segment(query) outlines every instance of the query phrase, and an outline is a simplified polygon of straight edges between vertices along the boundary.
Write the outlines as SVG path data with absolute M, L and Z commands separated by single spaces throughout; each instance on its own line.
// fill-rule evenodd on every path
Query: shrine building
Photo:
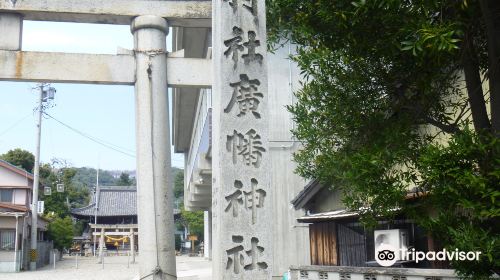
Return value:
M 83 236 L 91 240 L 91 242 L 99 244 L 99 239 L 102 231 L 104 232 L 105 248 L 109 250 L 131 249 L 131 243 L 135 244 L 135 251 L 137 251 L 137 192 L 135 186 L 101 186 L 96 192 L 92 193 L 89 205 L 81 208 L 72 209 L 72 215 L 76 218 L 86 222 L 86 227 L 84 231 Z M 135 240 L 129 239 L 133 232 Z

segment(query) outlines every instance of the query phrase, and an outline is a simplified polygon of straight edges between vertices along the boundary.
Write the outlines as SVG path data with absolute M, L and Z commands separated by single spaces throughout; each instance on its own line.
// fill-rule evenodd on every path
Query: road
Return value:
M 62 261 L 57 262 L 55 270 L 51 264 L 36 271 L 31 271 L 16 273 L 0 273 L 0 280 L 131 280 L 138 279 L 138 264 L 140 257 L 137 258 L 137 263 L 127 265 L 127 256 L 121 256 L 105 257 L 104 269 L 101 264 L 97 264 L 97 259 L 89 257 L 78 257 L 78 268 L 76 268 L 76 261 L 74 256 L 65 256 Z M 211 280 L 211 262 L 203 258 L 197 257 L 178 256 L 176 259 L 177 269 L 177 275 L 179 280 Z

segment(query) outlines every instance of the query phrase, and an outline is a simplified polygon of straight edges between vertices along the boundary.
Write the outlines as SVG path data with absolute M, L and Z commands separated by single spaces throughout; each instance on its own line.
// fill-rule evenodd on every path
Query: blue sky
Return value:
M 47 111 L 52 116 L 78 130 L 132 152 L 135 150 L 134 89 L 130 86 L 117 86 L 70 84 L 52 84 L 56 89 L 55 106 Z M 23 50 L 84 53 L 98 53 L 115 54 L 118 46 L 133 49 L 133 39 L 128 26 L 63 23 L 37 22 L 24 21 Z M 42 126 L 41 162 L 48 162 L 53 158 L 65 159 L 74 166 L 86 166 L 114 170 L 135 170 L 135 158 L 119 153 L 88 140 L 51 119 L 44 118 Z M 11 149 L 20 148 L 35 152 L 35 116 L 33 112 L 37 98 L 36 91 L 32 90 L 34 83 L 0 82 L 0 155 Z M 172 166 L 183 167 L 183 155 L 173 154 Z M 169 49 L 171 39 L 167 38 Z

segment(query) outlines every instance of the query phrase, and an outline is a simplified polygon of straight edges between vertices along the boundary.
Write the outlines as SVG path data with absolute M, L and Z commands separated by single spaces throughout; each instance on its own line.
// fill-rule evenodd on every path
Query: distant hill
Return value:
M 88 167 L 79 167 L 74 177 L 72 181 L 75 187 L 80 188 L 87 188 L 92 190 L 96 184 L 96 169 Z M 130 178 L 135 182 L 136 172 L 135 170 L 105 170 L 99 169 L 99 185 L 104 186 L 116 186 L 120 176 L 123 173 L 129 174 Z M 183 172 L 183 170 L 172 166 L 172 178 L 176 177 L 178 173 Z

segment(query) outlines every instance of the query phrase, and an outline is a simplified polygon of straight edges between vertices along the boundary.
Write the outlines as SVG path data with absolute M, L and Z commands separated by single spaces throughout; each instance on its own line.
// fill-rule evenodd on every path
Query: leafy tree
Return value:
M 181 237 L 180 235 L 175 235 L 175 250 L 180 251 L 182 246 L 182 242 Z
M 174 186 L 174 196 L 176 200 L 178 199 L 182 199 L 184 195 L 184 176 L 183 172 L 179 172 L 175 175 Z
M 185 210 L 183 202 L 184 190 L 184 174 L 182 169 L 173 170 L 175 180 L 174 183 L 174 196 L 177 204 L 181 211 L 180 215 L 181 217 L 178 223 L 177 228 L 181 225 L 188 228 L 190 234 L 194 234 L 198 236 L 200 241 L 203 239 L 204 229 L 204 218 L 203 211 L 189 211 Z
M 467 130 L 462 133 L 454 135 L 447 146 L 440 144 L 431 144 L 423 151 L 419 161 L 418 170 L 422 172 L 422 178 L 433 195 L 412 209 L 416 211 L 427 208 L 448 209 L 453 211 L 440 211 L 437 216 L 432 219 L 424 219 L 417 213 L 413 213 L 414 218 L 421 219 L 420 223 L 425 225 L 449 244 L 449 250 L 459 248 L 464 251 L 482 251 L 483 258 L 478 262 L 453 262 L 465 275 L 474 275 L 478 279 L 482 278 L 487 279 L 491 273 L 490 269 L 500 267 L 500 224 L 498 218 L 500 214 L 499 202 L 500 192 L 498 185 L 500 181 L 500 169 L 486 170 L 480 167 L 489 153 L 500 154 L 500 146 L 496 137 L 479 136 Z M 500 166 L 500 158 L 494 158 L 496 166 Z
M 181 216 L 182 222 L 188 229 L 190 233 L 198 236 L 200 241 L 203 239 L 204 229 L 204 218 L 203 211 L 188 211 L 183 208 L 182 206 L 181 211 Z
M 130 178 L 129 174 L 127 173 L 122 172 L 118 180 L 117 180 L 115 184 L 118 186 L 131 186 L 132 184 L 132 180 Z
M 9 150 L 7 153 L 0 155 L 0 159 L 4 160 L 16 166 L 20 167 L 29 172 L 32 172 L 34 165 L 34 160 L 35 162 L 34 156 L 31 152 L 17 148 L 13 150 Z
M 81 236 L 85 228 L 85 222 L 81 220 L 77 220 L 73 225 L 73 232 L 74 236 Z
M 337 1 L 267 0 L 268 9 L 269 39 L 277 46 L 286 39 L 297 45 L 297 54 L 292 57 L 298 64 L 304 77 L 303 88 L 296 93 L 297 103 L 289 107 L 297 126 L 293 133 L 303 144 L 302 149 L 293 156 L 298 164 L 297 172 L 304 177 L 316 178 L 343 191 L 345 203 L 349 208 L 359 210 L 363 221 L 370 226 L 381 217 L 392 218 L 396 213 L 392 210 L 399 207 L 443 239 L 444 245 L 463 249 L 467 236 L 478 236 L 474 244 L 487 252 L 478 263 L 453 263 L 454 267 L 461 273 L 476 279 L 487 278 L 493 269 L 499 271 L 498 256 L 493 253 L 498 247 L 499 194 L 498 189 L 499 158 L 500 112 L 500 36 L 500 1 L 487 0 L 475 1 L 413 1 L 375 0 Z M 411 188 L 432 194 L 424 201 L 441 216 L 421 215 L 427 208 L 421 204 L 418 211 L 406 204 L 405 195 Z M 435 144 L 436 139 L 449 143 L 441 146 Z M 483 79 L 488 79 L 489 87 L 483 88 Z
M 69 167 L 67 163 L 59 159 L 53 159 L 51 164 L 42 164 L 40 168 L 40 175 L 42 184 L 52 188 L 51 195 L 43 195 L 42 199 L 45 201 L 46 212 L 53 212 L 61 217 L 67 217 L 70 213 L 70 209 L 73 208 L 81 207 L 87 204 L 89 196 L 89 192 L 87 188 L 76 188 L 74 182 L 74 178 L 77 172 L 77 169 L 73 167 Z M 57 184 L 64 184 L 64 192 L 58 192 L 56 188 Z
M 48 230 L 49 236 L 54 243 L 54 248 L 61 250 L 65 248 L 69 248 L 71 246 L 73 238 L 73 226 L 71 218 L 67 217 L 63 218 L 57 216 L 48 224 Z
M 73 183 L 76 188 L 85 188 L 89 189 L 96 185 L 96 177 L 97 173 L 96 169 L 87 167 L 81 167 L 77 169 L 76 173 L 73 179 Z M 104 186 L 110 186 L 115 185 L 116 179 L 112 175 L 110 171 L 99 169 L 99 185 Z
M 187 211 L 184 207 L 183 201 L 184 191 L 184 175 L 183 170 L 179 169 L 174 169 L 173 172 L 175 177 L 174 186 L 174 195 L 176 203 L 181 211 L 180 216 L 181 216 L 180 220 L 176 222 L 176 226 L 180 231 L 184 227 L 188 228 L 190 233 L 198 236 L 200 242 L 203 238 L 204 232 L 204 216 L 203 211 Z

